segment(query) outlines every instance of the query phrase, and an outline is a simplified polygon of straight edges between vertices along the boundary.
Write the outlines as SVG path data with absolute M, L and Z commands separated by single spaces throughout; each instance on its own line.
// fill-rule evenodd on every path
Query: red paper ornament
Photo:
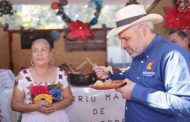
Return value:
M 89 37 L 94 35 L 93 33 L 89 28 L 88 24 L 80 22 L 76 22 L 78 21 L 69 23 L 68 27 L 69 31 L 69 32 L 66 36 L 66 38 L 71 39 L 75 39 L 79 40 L 88 41 L 88 39 Z
M 53 10 L 58 9 L 59 5 L 59 2 L 52 2 L 51 5 L 51 7 Z
M 190 12 L 185 13 L 183 12 L 179 12 L 176 8 L 166 7 L 166 16 L 163 18 L 165 19 L 164 23 L 164 27 L 165 27 L 172 30 L 176 30 L 180 29 L 178 30 L 184 29 L 188 29 L 190 26 L 190 22 L 189 24 L 190 18 Z

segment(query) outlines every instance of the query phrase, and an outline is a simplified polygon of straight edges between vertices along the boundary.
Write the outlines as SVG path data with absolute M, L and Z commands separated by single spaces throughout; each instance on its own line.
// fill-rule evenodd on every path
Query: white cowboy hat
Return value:
M 145 8 L 141 5 L 136 4 L 133 4 L 126 6 L 118 11 L 117 11 L 115 16 L 116 20 L 116 25 L 117 27 L 112 29 L 112 30 L 108 32 L 107 37 L 108 38 L 113 36 L 130 27 L 138 23 L 145 21 L 152 21 L 154 25 L 155 24 L 159 23 L 163 21 L 163 17 L 161 15 L 157 14 L 147 14 Z

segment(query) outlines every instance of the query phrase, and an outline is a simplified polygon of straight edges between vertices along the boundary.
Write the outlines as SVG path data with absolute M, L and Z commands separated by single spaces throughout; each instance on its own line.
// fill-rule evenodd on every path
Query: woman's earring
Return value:
M 52 66 L 54 64 L 54 60 L 55 59 L 51 58 L 50 63 Z
M 32 59 L 30 62 L 32 67 L 34 65 Z

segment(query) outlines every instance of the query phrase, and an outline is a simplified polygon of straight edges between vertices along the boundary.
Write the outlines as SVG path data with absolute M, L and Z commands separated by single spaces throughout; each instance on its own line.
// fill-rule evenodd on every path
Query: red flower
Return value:
M 49 94 L 49 91 L 47 86 L 31 86 L 31 94 L 36 96 L 40 94 Z
M 29 78 L 31 77 L 26 77 L 27 81 L 29 82 L 33 81 Z
M 93 32 L 89 29 L 89 25 L 81 22 L 76 21 L 78 22 L 72 22 L 69 24 L 68 25 L 69 32 L 66 36 L 66 38 L 71 39 L 75 39 L 80 40 L 87 41 L 90 36 L 93 36 Z
M 190 22 L 189 24 L 190 18 L 190 13 L 186 13 L 178 12 L 175 8 L 167 7 L 166 10 L 166 16 L 163 18 L 165 18 L 164 27 L 168 27 L 167 28 L 172 30 L 176 30 L 181 29 L 179 30 L 183 29 L 186 29 L 190 27 Z

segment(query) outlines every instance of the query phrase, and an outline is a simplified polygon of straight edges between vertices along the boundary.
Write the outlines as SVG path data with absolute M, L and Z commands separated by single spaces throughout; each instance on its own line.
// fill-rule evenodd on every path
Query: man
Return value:
M 96 73 L 98 77 L 102 79 L 106 79 L 111 78 L 112 80 L 119 79 L 123 79 L 123 82 L 127 82 L 127 85 L 116 89 L 126 99 L 125 120 L 127 122 L 176 122 L 179 115 L 180 116 L 190 116 L 190 72 L 189 74 L 190 67 L 188 63 L 187 52 L 181 48 L 173 44 L 166 41 L 160 36 L 153 33 L 153 24 L 160 23 L 163 19 L 161 15 L 155 14 L 147 14 L 143 6 L 139 5 L 129 5 L 119 10 L 116 14 L 116 23 L 117 27 L 113 29 L 108 33 L 107 38 L 109 38 L 115 35 L 118 35 L 121 42 L 121 47 L 130 54 L 133 58 L 132 64 L 128 70 L 122 74 L 116 73 L 112 74 L 107 72 L 103 66 L 94 66 L 93 69 Z
M 186 33 L 182 31 L 170 31 L 168 34 L 168 38 L 170 42 L 171 40 L 171 42 L 176 44 L 180 46 L 188 51 L 190 51 L 190 43 L 188 37 Z

